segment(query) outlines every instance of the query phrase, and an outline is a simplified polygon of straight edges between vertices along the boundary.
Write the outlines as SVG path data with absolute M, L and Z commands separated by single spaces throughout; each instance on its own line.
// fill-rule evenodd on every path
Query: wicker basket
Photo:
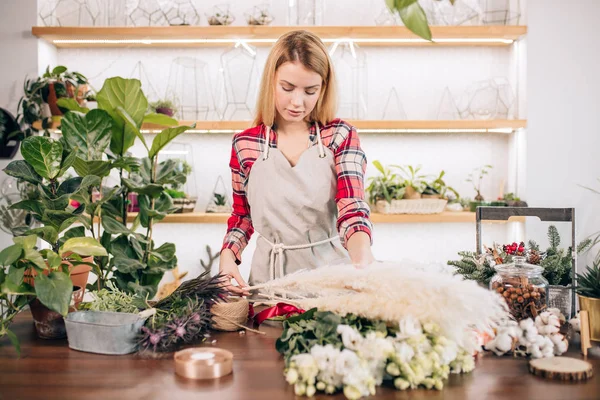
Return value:
M 384 214 L 437 214 L 443 212 L 448 201 L 444 199 L 418 199 L 412 200 L 404 199 L 402 200 L 392 200 L 391 203 L 384 200 L 380 200 L 376 202 L 376 212 Z

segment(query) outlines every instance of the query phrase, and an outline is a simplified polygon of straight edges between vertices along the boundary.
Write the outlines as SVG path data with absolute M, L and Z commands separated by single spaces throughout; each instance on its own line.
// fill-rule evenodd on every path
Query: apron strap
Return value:
M 316 133 L 318 145 L 319 155 L 320 158 L 325 158 L 326 156 L 324 145 L 322 139 L 318 122 L 315 122 Z M 263 160 L 267 160 L 269 155 L 270 143 L 270 139 L 271 127 L 266 125 L 265 134 L 265 146 L 263 150 Z
M 282 243 L 274 243 L 268 240 L 264 236 L 257 232 L 259 234 L 259 238 L 261 238 L 267 242 L 271 246 L 270 257 L 270 264 L 269 268 L 270 274 L 270 280 L 275 280 L 275 260 L 276 256 L 279 256 L 279 272 L 280 278 L 284 276 L 283 254 L 285 250 L 289 250 L 304 249 L 313 247 L 331 242 L 339 238 L 339 235 L 334 237 L 319 241 L 300 245 L 285 245 Z

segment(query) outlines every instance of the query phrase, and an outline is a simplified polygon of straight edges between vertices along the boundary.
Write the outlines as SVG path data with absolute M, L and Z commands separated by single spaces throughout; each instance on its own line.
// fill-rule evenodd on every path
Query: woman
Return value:
M 366 166 L 366 157 L 360 146 L 356 129 L 340 119 L 335 119 L 336 103 L 335 75 L 326 48 L 318 37 L 306 31 L 293 31 L 282 36 L 273 47 L 266 62 L 261 84 L 254 127 L 234 135 L 231 159 L 232 181 L 234 204 L 220 258 L 220 273 L 227 276 L 226 286 L 230 292 L 240 295 L 248 295 L 238 267 L 241 261 L 241 254 L 255 229 L 259 235 L 250 273 L 250 284 L 255 285 L 303 269 L 338 263 L 353 263 L 360 266 L 369 265 L 374 259 L 371 250 L 371 225 L 368 206 L 364 199 L 364 185 L 363 178 Z M 233 286 L 232 279 L 240 286 Z

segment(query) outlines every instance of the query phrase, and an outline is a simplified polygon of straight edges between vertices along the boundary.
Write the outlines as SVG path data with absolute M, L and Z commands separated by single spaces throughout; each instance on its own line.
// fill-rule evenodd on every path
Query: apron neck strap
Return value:
M 318 146 L 319 154 L 319 158 L 323 158 L 326 156 L 318 122 L 315 121 L 315 126 Z M 271 127 L 266 125 L 265 134 L 265 146 L 263 152 L 263 160 L 268 159 L 270 146 Z

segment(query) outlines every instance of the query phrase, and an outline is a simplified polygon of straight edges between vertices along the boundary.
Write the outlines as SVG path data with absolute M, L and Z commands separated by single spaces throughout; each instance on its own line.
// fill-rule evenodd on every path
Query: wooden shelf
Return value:
M 527 26 L 432 26 L 431 30 L 434 42 L 429 42 L 419 38 L 403 26 L 167 26 L 145 27 L 39 27 L 32 27 L 32 34 L 47 41 L 59 48 L 116 47 L 204 47 L 229 45 L 241 40 L 256 46 L 270 46 L 279 37 L 290 30 L 303 29 L 308 30 L 318 35 L 327 44 L 342 40 L 351 40 L 362 46 L 507 46 L 527 33 Z
M 388 215 L 375 213 L 371 214 L 371 221 L 376 224 L 379 223 L 475 223 L 475 213 L 471 212 L 443 212 L 439 214 L 402 214 Z M 170 214 L 159 223 L 207 223 L 222 224 L 226 223 L 231 214 L 209 213 L 186 213 L 182 214 Z M 522 217 L 516 218 L 511 218 L 510 222 L 524 222 L 526 218 Z M 131 212 L 128 216 L 128 222 L 132 222 L 137 214 Z M 506 221 L 498 221 L 497 222 L 503 223 Z
M 394 133 L 425 133 L 430 132 L 453 133 L 457 132 L 478 133 L 509 133 L 521 128 L 525 128 L 528 120 L 349 120 L 348 122 L 355 126 L 362 133 L 373 133 L 386 131 Z M 191 132 L 198 133 L 232 133 L 241 131 L 250 127 L 251 121 L 179 121 L 179 125 L 190 125 L 196 123 L 196 128 Z M 150 132 L 159 131 L 163 128 L 157 125 L 143 124 L 142 129 Z M 55 117 L 50 129 L 57 130 L 60 126 L 60 117 Z M 33 124 L 36 129 L 41 129 L 41 122 L 39 121 Z

